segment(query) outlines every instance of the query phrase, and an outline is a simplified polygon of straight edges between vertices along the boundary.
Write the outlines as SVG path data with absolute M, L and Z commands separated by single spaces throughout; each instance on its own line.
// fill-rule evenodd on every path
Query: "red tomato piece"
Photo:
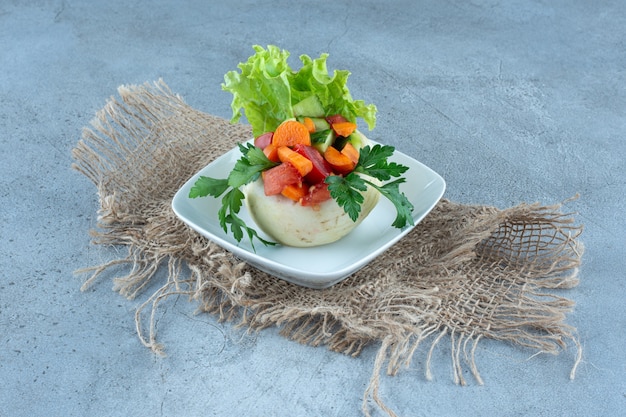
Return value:
M 346 118 L 339 114 L 334 115 L 328 116 L 327 115 L 326 120 L 330 125 L 337 123 L 349 122 L 348 121 Z
M 264 191 L 267 196 L 280 194 L 285 186 L 289 185 L 296 184 L 302 181 L 302 178 L 297 169 L 289 163 L 283 163 L 281 164 L 262 172 L 262 176 L 264 184 Z
M 261 149 L 265 149 L 265 147 L 271 143 L 273 135 L 273 132 L 267 132 L 255 138 L 254 142 L 254 146 L 255 146 Z
M 322 203 L 332 198 L 328 189 L 328 184 L 323 182 L 310 187 L 308 194 L 304 196 L 301 200 L 301 205 L 306 206 L 314 206 Z
M 313 169 L 305 176 L 305 180 L 309 183 L 314 185 L 323 182 L 327 176 L 332 174 L 332 167 L 314 147 L 305 145 L 297 145 L 292 149 L 296 152 L 310 160 L 313 164 Z

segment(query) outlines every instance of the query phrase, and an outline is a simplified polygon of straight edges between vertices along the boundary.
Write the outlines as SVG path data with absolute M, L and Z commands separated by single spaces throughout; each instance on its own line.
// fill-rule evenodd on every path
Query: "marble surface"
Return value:
M 329 67 L 353 71 L 349 83 L 353 97 L 377 104 L 379 111 L 374 139 L 392 144 L 440 173 L 447 181 L 446 199 L 471 204 L 487 204 L 503 208 L 523 202 L 559 203 L 579 193 L 581 198 L 565 205 L 586 228 L 581 238 L 586 248 L 578 287 L 558 293 L 577 302 L 566 322 L 577 328 L 584 355 L 575 380 L 568 378 L 577 351 L 571 344 L 558 356 L 539 354 L 495 341 L 483 340 L 475 355 L 485 385 L 479 386 L 468 373 L 465 388 L 453 384 L 449 344 L 441 343 L 434 352 L 431 382 L 424 377 L 424 351 L 399 376 L 382 378 L 381 397 L 399 416 L 571 416 L 618 415 L 626 412 L 626 317 L 624 308 L 626 156 L 626 9 L 621 1 L 370 1 L 269 2 L 155 1 L 5 1 L 0 3 L 0 347 L 0 417 L 17 416 L 360 416 L 362 396 L 371 374 L 377 345 L 354 358 L 284 340 L 274 328 L 253 335 L 207 315 L 194 315 L 195 305 L 182 298 L 165 302 L 157 317 L 159 336 L 168 356 L 156 357 L 140 343 L 135 332 L 134 312 L 146 295 L 130 301 L 111 291 L 114 270 L 84 293 L 79 290 L 84 278 L 73 271 L 119 257 L 126 249 L 92 246 L 87 232 L 96 225 L 97 195 L 91 182 L 71 168 L 71 150 L 94 115 L 121 84 L 140 84 L 161 78 L 195 108 L 224 117 L 230 117 L 230 95 L 220 90 L 223 74 L 251 55 L 252 44 L 275 44 L 297 55 L 329 52 Z M 371 404 L 373 417 L 385 413 Z

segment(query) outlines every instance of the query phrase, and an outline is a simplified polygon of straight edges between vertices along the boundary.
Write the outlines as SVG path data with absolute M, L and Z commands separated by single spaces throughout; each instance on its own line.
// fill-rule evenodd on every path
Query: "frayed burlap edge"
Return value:
M 363 413 L 368 416 L 370 399 L 391 416 L 396 415 L 378 395 L 382 372 L 393 375 L 409 365 L 419 347 L 429 341 L 425 355 L 425 378 L 432 379 L 431 362 L 434 349 L 446 336 L 450 343 L 454 382 L 464 385 L 463 368 L 467 365 L 478 384 L 483 384 L 475 359 L 476 348 L 483 337 L 505 341 L 539 352 L 557 354 L 572 341 L 577 351 L 570 375 L 572 379 L 583 354 L 574 328 L 565 323 L 566 314 L 571 311 L 575 303 L 552 292 L 575 286 L 583 248 L 578 239 L 583 227 L 574 225 L 573 214 L 561 212 L 562 205 L 523 204 L 503 210 L 485 206 L 459 205 L 444 199 L 409 235 L 365 268 L 328 290 L 313 290 L 292 285 L 254 269 L 183 225 L 169 207 L 174 193 L 192 175 L 236 143 L 249 139 L 251 128 L 194 110 L 161 81 L 140 86 L 123 86 L 118 89 L 121 100 L 111 98 L 84 132 L 83 137 L 73 151 L 74 167 L 96 185 L 100 202 L 98 229 L 91 232 L 96 244 L 127 246 L 128 256 L 77 272 L 91 274 L 82 287 L 86 290 L 97 278 L 117 265 L 126 264 L 131 268 L 127 275 L 113 279 L 115 290 L 132 299 L 142 293 L 160 268 L 167 268 L 167 281 L 138 307 L 135 314 L 137 333 L 142 343 L 157 353 L 164 353 L 156 338 L 156 314 L 159 304 L 171 296 L 184 295 L 198 303 L 199 309 L 253 330 L 279 325 L 284 336 L 307 345 L 326 345 L 331 350 L 357 356 L 368 344 L 380 344 L 363 401 Z

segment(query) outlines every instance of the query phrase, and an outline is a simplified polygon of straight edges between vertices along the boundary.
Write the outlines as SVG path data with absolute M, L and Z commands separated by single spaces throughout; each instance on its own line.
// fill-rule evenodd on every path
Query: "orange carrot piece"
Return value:
M 313 168 L 313 164 L 310 160 L 286 146 L 279 147 L 277 152 L 279 158 L 281 162 L 285 163 L 287 162 L 293 165 L 298 171 L 302 177 L 306 176 L 307 174 L 311 172 Z
M 296 144 L 311 145 L 310 133 L 305 125 L 295 120 L 287 120 L 279 125 L 276 129 L 272 138 L 272 144 L 278 147 L 285 146 L 291 147 L 296 145 Z
M 347 142 L 341 151 L 342 154 L 347 156 L 355 165 L 358 163 L 359 159 L 359 151 L 349 142 Z
M 324 157 L 326 160 L 332 167 L 334 171 L 340 174 L 346 174 L 350 172 L 354 169 L 355 165 L 350 158 L 330 145 L 324 153 Z
M 317 130 L 316 129 L 315 125 L 312 119 L 308 117 L 304 117 L 303 122 L 304 125 L 306 126 L 309 133 L 313 133 Z
M 263 150 L 263 152 L 270 161 L 275 162 L 279 162 L 280 160 L 278 156 L 278 148 L 274 145 L 270 143 L 270 144 L 266 146 Z
M 281 192 L 282 195 L 298 203 L 307 193 L 307 187 L 301 183 L 295 184 L 285 186 Z
M 355 123 L 351 122 L 338 122 L 332 124 L 332 128 L 338 136 L 341 136 L 346 137 L 350 135 L 356 130 L 357 126 Z

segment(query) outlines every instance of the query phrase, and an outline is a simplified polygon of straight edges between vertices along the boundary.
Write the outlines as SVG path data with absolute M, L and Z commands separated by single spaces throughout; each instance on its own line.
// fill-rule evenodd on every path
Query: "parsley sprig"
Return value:
M 404 194 L 399 189 L 399 185 L 407 180 L 401 176 L 409 167 L 388 160 L 395 150 L 394 146 L 377 144 L 372 147 L 366 146 L 361 149 L 358 163 L 353 171 L 344 177 L 338 176 L 328 176 L 325 181 L 332 196 L 354 222 L 358 219 L 364 198 L 361 192 L 365 191 L 368 185 L 375 188 L 395 206 L 397 215 L 392 225 L 397 228 L 403 228 L 408 225 L 413 225 L 412 211 L 414 207 Z M 364 174 L 383 182 L 395 178 L 395 180 L 379 185 L 357 174 L 358 173 Z
M 254 250 L 254 237 L 265 245 L 273 245 L 277 243 L 263 239 L 254 229 L 247 226 L 243 220 L 238 215 L 245 197 L 240 187 L 258 179 L 261 172 L 278 165 L 269 160 L 261 150 L 250 143 L 245 145 L 239 144 L 239 148 L 243 156 L 237 161 L 227 179 L 219 179 L 203 176 L 199 177 L 190 190 L 189 197 L 193 198 L 209 196 L 216 197 L 222 196 L 222 206 L 218 212 L 219 224 L 227 234 L 229 225 L 235 239 L 239 242 L 246 233 Z

